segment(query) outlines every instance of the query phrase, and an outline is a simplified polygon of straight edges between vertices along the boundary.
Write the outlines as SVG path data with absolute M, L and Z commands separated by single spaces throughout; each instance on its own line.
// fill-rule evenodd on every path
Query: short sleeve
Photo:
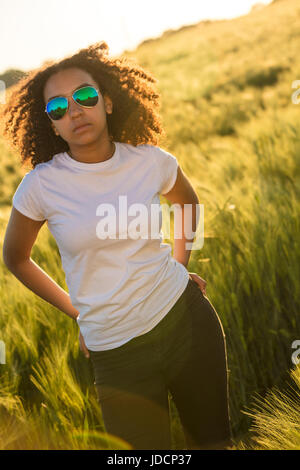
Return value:
M 46 219 L 44 211 L 42 205 L 41 191 L 39 178 L 35 168 L 24 175 L 15 192 L 12 199 L 13 206 L 24 215 L 34 220 L 41 221 Z
M 178 162 L 175 156 L 159 147 L 155 147 L 156 160 L 157 168 L 159 183 L 159 194 L 165 194 L 169 192 L 173 187 L 175 183 L 177 178 Z

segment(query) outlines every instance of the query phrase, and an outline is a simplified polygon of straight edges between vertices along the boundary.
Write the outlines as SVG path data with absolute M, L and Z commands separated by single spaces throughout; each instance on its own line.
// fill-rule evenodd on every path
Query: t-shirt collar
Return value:
M 101 162 L 91 163 L 87 163 L 78 161 L 72 158 L 67 152 L 63 152 L 61 155 L 61 159 L 65 162 L 70 166 L 80 169 L 88 171 L 91 171 L 104 169 L 112 167 L 117 161 L 119 158 L 119 143 L 114 141 L 113 141 L 115 145 L 115 150 L 111 158 Z

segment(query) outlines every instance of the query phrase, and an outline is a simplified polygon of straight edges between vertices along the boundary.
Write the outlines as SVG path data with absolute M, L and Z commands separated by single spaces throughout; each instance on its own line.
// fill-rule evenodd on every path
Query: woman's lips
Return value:
M 77 132 L 75 133 L 80 132 L 86 130 L 90 125 L 91 124 L 88 124 L 81 126 L 75 129 L 74 132 Z

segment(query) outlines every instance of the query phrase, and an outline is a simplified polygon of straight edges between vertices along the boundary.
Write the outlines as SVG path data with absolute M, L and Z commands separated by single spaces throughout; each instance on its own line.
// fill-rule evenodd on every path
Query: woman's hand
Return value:
M 81 351 L 83 352 L 86 358 L 89 358 L 90 356 L 89 352 L 86 346 L 82 335 L 80 331 L 79 332 L 79 342 Z
M 190 279 L 194 280 L 199 286 L 199 287 L 204 295 L 206 295 L 206 284 L 208 283 L 197 274 L 195 273 L 189 273 L 189 275 Z

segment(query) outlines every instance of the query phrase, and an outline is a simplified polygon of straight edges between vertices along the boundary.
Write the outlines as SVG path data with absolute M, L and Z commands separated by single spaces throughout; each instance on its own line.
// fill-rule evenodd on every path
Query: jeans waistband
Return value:
M 195 289 L 199 289 L 197 293 L 201 292 L 196 283 L 190 279 L 189 280 L 187 286 L 177 301 L 161 321 L 153 328 L 148 332 L 133 338 L 121 346 L 109 350 L 99 351 L 89 351 L 92 358 L 93 357 L 106 357 L 128 351 L 134 349 L 140 345 L 153 342 L 162 332 L 166 333 L 169 328 L 174 328 L 183 316 L 185 311 L 184 307 L 187 300 L 195 293 Z

